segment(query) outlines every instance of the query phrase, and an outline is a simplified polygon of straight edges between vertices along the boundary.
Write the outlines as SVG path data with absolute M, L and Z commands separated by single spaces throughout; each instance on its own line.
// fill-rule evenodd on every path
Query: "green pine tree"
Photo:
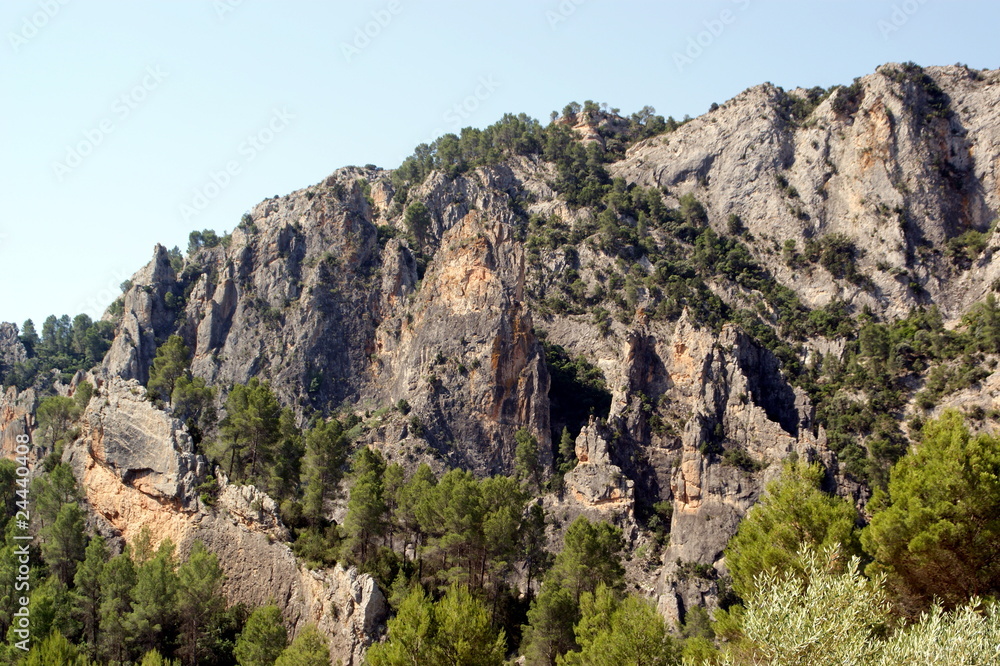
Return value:
M 234 655 L 240 666 L 272 666 L 287 646 L 287 634 L 280 611 L 274 604 L 255 609 L 247 621 L 235 646 Z
M 540 488 L 542 477 L 542 468 L 540 463 L 538 441 L 527 428 L 521 428 L 515 432 L 516 447 L 515 452 L 515 474 L 517 478 L 528 485 L 528 487 L 536 491 Z
M 556 557 L 552 568 L 546 576 L 544 584 L 567 588 L 577 601 L 583 592 L 594 592 L 598 584 L 602 583 L 613 588 L 620 588 L 624 582 L 624 572 L 620 560 L 620 553 L 624 546 L 621 530 L 607 522 L 592 523 L 584 516 L 578 516 L 566 531 L 563 548 Z
M 581 618 L 575 628 L 576 641 L 580 646 L 580 651 L 567 653 L 559 662 L 567 666 L 617 666 L 621 664 L 640 664 L 652 666 L 672 666 L 680 663 L 680 648 L 669 632 L 665 623 L 652 604 L 633 595 L 620 599 L 618 594 L 602 583 L 593 593 L 583 593 L 580 604 Z
M 372 645 L 367 652 L 366 659 L 369 666 L 401 666 L 409 664 L 435 663 L 434 641 L 437 631 L 433 603 L 421 586 L 416 585 L 403 600 L 395 617 L 389 620 L 387 630 L 388 640 Z
M 219 638 L 219 624 L 225 608 L 225 601 L 220 592 L 225 578 L 215 554 L 208 551 L 200 540 L 193 544 L 187 560 L 178 569 L 177 611 L 181 619 L 180 628 L 181 646 L 178 653 L 188 665 L 195 663 L 216 649 Z
M 985 433 L 971 435 L 958 411 L 949 410 L 938 420 L 930 421 L 924 426 L 918 446 L 895 464 L 891 471 L 887 493 L 877 492 L 868 506 L 875 511 L 862 537 L 865 548 L 876 560 L 868 573 L 884 572 L 906 611 L 914 614 L 926 608 L 935 597 L 947 606 L 959 605 L 974 596 L 993 596 L 1000 593 L 1000 520 L 1000 439 Z
M 129 659 L 132 652 L 131 637 L 129 631 L 128 616 L 132 609 L 132 593 L 136 580 L 136 573 L 132 560 L 126 552 L 112 558 L 105 564 L 99 578 L 101 593 L 100 618 L 100 652 L 105 660 L 116 662 L 123 662 Z
M 733 579 L 733 589 L 743 597 L 753 588 L 755 576 L 772 569 L 802 573 L 802 565 L 798 553 L 803 544 L 821 548 L 838 544 L 842 550 L 842 564 L 851 556 L 860 553 L 860 544 L 855 527 L 857 512 L 848 500 L 831 496 L 819 490 L 824 471 L 819 465 L 807 465 L 799 463 L 786 465 L 782 478 L 769 484 L 763 497 L 747 514 L 734 537 L 730 541 L 725 552 L 726 562 Z
M 32 648 L 24 662 L 24 666 L 91 666 L 92 662 L 78 652 L 80 651 L 57 631 L 53 631 L 39 644 Z
M 380 453 L 366 447 L 360 450 L 355 459 L 354 468 L 355 481 L 350 493 L 347 515 L 344 520 L 344 529 L 347 536 L 347 546 L 354 560 L 361 564 L 365 564 L 374 551 L 375 540 L 385 533 L 385 503 L 382 483 L 386 464 Z
M 302 631 L 282 653 L 275 662 L 275 666 L 329 666 L 331 659 L 326 639 L 320 634 L 314 625 L 307 625 Z
M 575 443 L 568 429 L 564 427 L 561 434 L 559 445 L 559 456 L 561 461 L 559 469 L 563 474 L 572 470 L 576 463 Z
M 227 464 L 229 476 L 235 480 L 254 482 L 264 469 L 268 469 L 281 434 L 280 426 L 281 408 L 269 384 L 254 377 L 245 385 L 235 385 L 226 400 L 225 408 L 227 415 L 220 425 L 222 440 L 219 455 L 220 463 Z
M 140 666 L 181 666 L 179 661 L 166 659 L 159 651 L 155 649 L 146 653 L 141 661 Z
M 341 469 L 346 462 L 348 443 L 341 424 L 337 419 L 328 421 L 320 421 L 307 431 L 305 437 L 306 449 L 303 472 L 305 481 L 304 514 L 311 524 L 319 526 L 325 516 L 325 502 L 335 496 L 341 477 Z
M 98 535 L 92 538 L 86 549 L 83 562 L 78 566 L 74 577 L 76 614 L 82 621 L 84 638 L 87 644 L 90 656 L 96 656 L 102 596 L 101 585 L 101 574 L 109 556 L 105 540 L 102 536 Z
M 129 632 L 138 647 L 143 651 L 152 650 L 169 642 L 171 629 L 177 624 L 177 595 L 178 579 L 176 569 L 177 565 L 174 546 L 170 539 L 164 539 L 155 554 L 136 568 L 136 584 L 132 592 L 132 611 L 128 618 Z
M 173 335 L 157 349 L 146 387 L 152 399 L 170 400 L 177 381 L 187 373 L 191 359 L 190 351 L 179 335 Z
M 54 521 L 39 532 L 42 539 L 41 548 L 43 557 L 52 572 L 67 587 L 72 584 L 78 562 L 84 558 L 86 543 L 86 536 L 84 530 L 84 512 L 77 503 L 73 502 L 62 505 Z

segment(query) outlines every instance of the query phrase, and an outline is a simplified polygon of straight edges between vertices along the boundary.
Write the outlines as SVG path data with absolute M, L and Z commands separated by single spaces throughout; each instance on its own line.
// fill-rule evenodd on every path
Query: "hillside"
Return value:
M 628 117 L 599 104 L 571 105 L 548 127 L 522 115 L 421 146 L 400 168 L 344 167 L 312 186 L 256 204 L 227 235 L 195 231 L 186 252 L 158 247 L 99 322 L 55 320 L 38 336 L 12 324 L 0 325 L 0 452 L 12 458 L 19 434 L 33 436 L 35 474 L 64 461 L 82 488 L 87 526 L 119 550 L 148 527 L 156 543 L 168 536 L 185 556 L 199 540 L 218 558 L 229 603 L 277 604 L 292 635 L 316 622 L 336 659 L 355 664 L 384 630 L 398 575 L 425 561 L 443 590 L 451 551 L 394 512 L 380 532 L 350 531 L 352 489 L 398 468 L 400 485 L 426 464 L 442 484 L 450 469 L 468 470 L 467 485 L 498 475 L 519 478 L 524 496 L 511 512 L 526 531 L 532 506 L 543 507 L 548 549 L 557 551 L 568 526 L 580 515 L 622 530 L 626 589 L 652 600 L 672 627 L 696 607 L 716 608 L 732 594 L 723 552 L 744 516 L 789 460 L 821 463 L 824 490 L 851 500 L 865 523 L 872 492 L 887 485 L 890 467 L 916 443 L 921 424 L 957 407 L 975 431 L 995 432 L 1000 416 L 1000 318 L 993 295 L 1000 287 L 996 222 L 1000 205 L 1000 72 L 891 63 L 845 87 L 789 91 L 761 84 L 685 123 L 661 118 L 648 109 Z M 540 574 L 524 552 L 498 555 L 482 544 L 482 560 L 456 546 L 492 605 L 510 603 L 506 627 L 519 626 Z M 243 444 L 233 405 L 265 384 L 275 397 L 273 433 Z M 74 397 L 85 382 L 95 390 L 55 431 L 50 411 L 35 413 L 47 396 Z M 317 463 L 310 433 L 332 416 L 336 418 L 329 463 Z M 168 383 L 165 369 L 170 348 L 178 365 Z M 356 462 L 366 446 L 380 461 Z

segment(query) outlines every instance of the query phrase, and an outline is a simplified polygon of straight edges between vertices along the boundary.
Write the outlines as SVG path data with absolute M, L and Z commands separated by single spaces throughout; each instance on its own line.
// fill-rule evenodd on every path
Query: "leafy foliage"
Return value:
M 996 661 L 996 647 L 1000 634 L 1000 616 L 995 605 L 983 606 L 977 598 L 950 613 L 935 605 L 913 624 L 893 627 L 884 576 L 869 580 L 859 573 L 859 558 L 852 558 L 845 568 L 830 565 L 836 558 L 835 552 L 807 549 L 798 555 L 804 564 L 805 580 L 794 575 L 774 573 L 761 575 L 745 606 L 716 612 L 717 626 L 727 639 L 722 663 L 735 666 L 765 663 L 800 665 L 871 664 L 877 666 L 892 666 L 908 663 L 933 664 L 987 664 Z
M 52 381 L 51 370 L 59 369 L 61 382 L 68 383 L 78 370 L 88 370 L 101 361 L 109 348 L 113 338 L 115 325 L 109 321 L 93 322 L 88 315 L 80 314 L 70 320 L 68 315 L 60 316 L 50 315 L 43 324 L 40 338 L 31 319 L 25 322 L 22 328 L 20 339 L 27 353 L 27 360 L 15 364 L 10 368 L 0 367 L 0 381 L 5 386 L 15 386 L 20 390 L 33 386 L 46 390 L 50 389 Z
M 328 666 L 330 662 L 329 649 L 324 638 L 318 631 L 314 625 L 307 625 L 275 661 L 275 666 Z

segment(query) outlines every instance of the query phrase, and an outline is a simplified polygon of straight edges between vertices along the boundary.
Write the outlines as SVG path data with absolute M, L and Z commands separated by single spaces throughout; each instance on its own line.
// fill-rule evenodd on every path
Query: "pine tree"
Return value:
M 98 535 L 92 538 L 86 549 L 84 560 L 77 569 L 74 579 L 77 616 L 82 620 L 84 637 L 87 643 L 90 656 L 96 655 L 102 596 L 101 587 L 101 574 L 109 556 L 105 540 L 102 536 Z
M 130 554 L 134 565 L 138 566 L 142 566 L 152 558 L 154 554 L 153 541 L 153 535 L 148 525 L 143 525 L 140 529 L 139 533 L 132 541 L 129 547 Z
M 304 450 L 303 437 L 302 433 L 296 425 L 294 412 L 290 409 L 286 408 L 281 411 L 279 419 L 279 440 L 275 450 L 274 463 L 270 477 L 269 488 L 272 495 L 277 501 L 295 499 L 298 493 Z
M 247 621 L 235 646 L 234 655 L 240 666 L 272 666 L 287 646 L 287 634 L 280 611 L 274 604 L 255 609 Z
M 420 465 L 407 482 L 397 490 L 395 518 L 398 524 L 403 530 L 412 536 L 414 548 L 418 559 L 418 576 L 422 574 L 422 548 L 426 536 L 422 529 L 419 517 L 419 506 L 437 484 L 437 479 L 430 467 L 425 463 Z
M 569 590 L 555 585 L 543 586 L 539 595 L 532 603 L 527 614 L 528 624 L 522 627 L 523 633 L 521 650 L 529 666 L 554 666 L 558 656 L 577 648 L 574 636 L 574 626 L 579 617 L 579 606 Z
M 158 548 L 156 554 L 138 566 L 136 573 L 136 583 L 132 593 L 132 611 L 128 619 L 129 632 L 136 644 L 144 651 L 160 647 L 168 642 L 170 629 L 177 624 L 177 581 L 175 548 L 170 539 L 165 539 Z
M 389 620 L 387 628 L 388 639 L 384 642 L 372 645 L 367 652 L 367 661 L 370 666 L 402 666 L 408 664 L 435 663 L 434 640 L 437 630 L 433 604 L 421 586 L 416 585 L 402 601 L 395 617 Z
M 280 422 L 281 408 L 269 384 L 254 377 L 245 385 L 235 385 L 227 398 L 225 407 L 227 415 L 220 425 L 222 440 L 221 463 L 228 457 L 228 473 L 231 478 L 243 481 L 257 480 L 259 471 L 268 468 L 280 435 Z
M 401 604 L 398 615 L 388 623 L 388 640 L 369 649 L 367 659 L 370 666 L 402 666 L 410 664 L 465 664 L 479 666 L 498 666 L 504 663 L 506 640 L 503 630 L 497 631 L 492 627 L 488 609 L 464 586 L 452 585 L 439 602 L 433 604 L 420 586 L 416 586 Z
M 181 619 L 181 646 L 178 653 L 183 657 L 185 664 L 197 664 L 202 657 L 212 652 L 218 640 L 220 618 L 225 608 L 225 601 L 221 595 L 221 587 L 225 577 L 218 563 L 217 556 L 207 550 L 201 541 L 195 541 L 187 560 L 178 569 L 178 613 Z
M 536 580 L 541 573 L 547 569 L 551 561 L 551 556 L 546 549 L 547 541 L 545 530 L 545 514 L 544 509 L 540 503 L 535 502 L 529 507 L 527 517 L 522 528 L 521 542 L 523 550 L 522 557 L 525 561 L 526 585 L 527 595 L 532 595 L 532 582 Z
M 373 549 L 373 541 L 384 533 L 385 527 L 384 519 L 385 505 L 383 494 L 382 479 L 385 469 L 385 463 L 381 454 L 366 447 L 359 452 L 355 460 L 354 467 L 355 482 L 349 497 L 347 514 L 344 520 L 344 529 L 348 538 L 348 546 L 357 562 L 365 564 Z
M 131 657 L 131 645 L 128 623 L 128 616 L 132 609 L 132 598 L 131 593 L 136 581 L 136 573 L 132 560 L 126 552 L 112 558 L 105 564 L 99 578 L 101 593 L 100 620 L 100 633 L 99 640 L 104 660 L 123 662 Z
M 166 658 L 156 649 L 146 653 L 141 661 L 140 666 L 180 666 L 180 662 Z
M 1000 520 L 1000 438 L 983 433 L 972 436 L 958 411 L 948 410 L 940 419 L 928 422 L 923 428 L 919 445 L 897 462 L 891 471 L 887 493 L 877 492 L 868 506 L 875 511 L 862 537 L 866 549 L 876 560 L 869 573 L 885 572 L 907 611 L 914 613 L 924 610 L 935 596 L 947 606 L 957 605 L 974 596 L 996 595 L 1000 590 Z
M 389 549 L 394 548 L 394 539 L 399 523 L 397 513 L 399 508 L 398 502 L 401 489 L 405 484 L 405 470 L 400 464 L 394 463 L 387 466 L 383 478 L 383 497 L 386 508 L 387 517 L 385 523 Z
M 565 587 L 577 601 L 583 592 L 593 592 L 599 583 L 603 583 L 612 588 L 620 588 L 624 581 L 624 571 L 620 562 L 620 553 L 624 546 L 621 530 L 606 522 L 591 523 L 585 516 L 578 516 L 565 532 L 563 549 L 556 557 L 552 568 L 546 576 L 545 585 Z
M 53 572 L 65 586 L 72 584 L 77 564 L 85 556 L 86 538 L 84 530 L 84 514 L 79 505 L 74 502 L 65 504 L 61 507 L 53 523 L 41 530 L 42 543 L 41 547 L 43 558 Z
M 304 515 L 311 524 L 320 525 L 325 514 L 325 502 L 336 494 L 341 477 L 341 469 L 346 461 L 348 445 L 341 423 L 335 419 L 328 421 L 319 421 L 305 434 L 306 450 L 304 461 L 305 494 L 304 499 Z
M 278 606 L 261 606 L 251 614 L 236 644 L 236 649 L 233 653 L 240 666 L 272 666 L 288 644 L 288 636 Z
M 860 553 L 860 544 L 855 527 L 857 512 L 848 500 L 831 496 L 821 491 L 820 486 L 824 471 L 818 464 L 810 466 L 800 463 L 786 465 L 782 478 L 768 485 L 765 495 L 747 514 L 725 552 L 727 566 L 732 576 L 734 590 L 743 597 L 753 588 L 755 576 L 773 569 L 802 573 L 802 565 L 798 554 L 803 543 L 820 548 L 839 544 L 844 556 L 840 559 L 844 564 L 849 557 Z
M 35 503 L 35 513 L 40 529 L 44 529 L 55 521 L 63 505 L 68 503 L 80 501 L 80 491 L 71 467 L 65 463 L 58 463 L 51 469 L 47 475 L 39 476 L 32 482 L 31 493 Z
M 434 608 L 434 612 L 437 634 L 434 641 L 438 658 L 432 663 L 449 664 L 466 664 L 478 666 L 500 666 L 505 662 L 506 638 L 503 628 L 497 632 L 491 625 L 490 614 L 482 602 L 472 595 L 466 585 L 452 585 Z
M 331 659 L 326 639 L 320 634 L 314 625 L 308 625 L 281 654 L 275 662 L 275 666 L 329 666 Z
M 46 636 L 53 632 L 57 632 L 75 641 L 80 632 L 80 623 L 74 616 L 73 611 L 72 594 L 66 586 L 55 576 L 50 576 L 31 590 L 29 611 L 31 622 L 31 630 L 41 636 Z
M 564 427 L 561 434 L 559 446 L 559 454 L 561 462 L 560 467 L 560 472 L 566 473 L 574 468 L 576 461 L 575 443 L 568 429 Z
M 71 398 L 59 396 L 49 396 L 41 400 L 36 411 L 39 432 L 43 434 L 42 438 L 49 446 L 54 447 L 63 441 L 72 423 L 79 418 L 81 411 L 76 402 Z
M 91 662 L 86 657 L 79 654 L 79 650 L 74 646 L 59 632 L 53 631 L 39 644 L 32 648 L 24 662 L 24 666 L 91 666 Z
M 522 428 L 515 432 L 516 445 L 515 452 L 515 473 L 518 479 L 527 484 L 529 488 L 537 491 L 541 487 L 542 470 L 539 458 L 538 442 L 528 429 Z
M 672 666 L 679 663 L 680 652 L 679 647 L 668 631 L 663 619 L 649 602 L 632 595 L 620 599 L 617 593 L 601 583 L 593 593 L 584 593 L 581 598 L 581 618 L 575 628 L 576 641 L 580 646 L 580 651 L 567 653 L 559 662 L 567 666 L 616 666 L 620 664 L 640 664 L 652 666 Z
M 190 351 L 179 335 L 172 335 L 157 350 L 149 376 L 147 387 L 151 398 L 158 398 L 165 401 L 170 400 L 177 381 L 187 373 L 190 362 Z

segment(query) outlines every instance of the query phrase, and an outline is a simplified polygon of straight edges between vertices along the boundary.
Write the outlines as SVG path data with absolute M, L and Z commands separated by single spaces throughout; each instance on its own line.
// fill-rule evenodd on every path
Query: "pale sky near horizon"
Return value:
M 0 321 L 40 323 L 49 314 L 99 314 L 119 294 L 118 285 L 150 260 L 155 243 L 184 248 L 191 229 L 232 230 L 243 213 L 264 198 L 312 185 L 342 165 L 371 163 L 392 169 L 419 144 L 467 125 L 486 127 L 507 112 L 525 112 L 543 122 L 570 101 L 596 100 L 630 113 L 648 104 L 665 116 L 694 116 L 766 80 L 787 89 L 848 83 L 886 62 L 914 61 L 924 66 L 963 63 L 976 68 L 1000 68 L 994 33 L 1000 22 L 1000 3 L 927 0 L 633 2 L 598 0 L 516 0 L 484 2 L 389 0 L 346 2 L 239 0 L 6 0 L 0 4 L 0 156 Z

